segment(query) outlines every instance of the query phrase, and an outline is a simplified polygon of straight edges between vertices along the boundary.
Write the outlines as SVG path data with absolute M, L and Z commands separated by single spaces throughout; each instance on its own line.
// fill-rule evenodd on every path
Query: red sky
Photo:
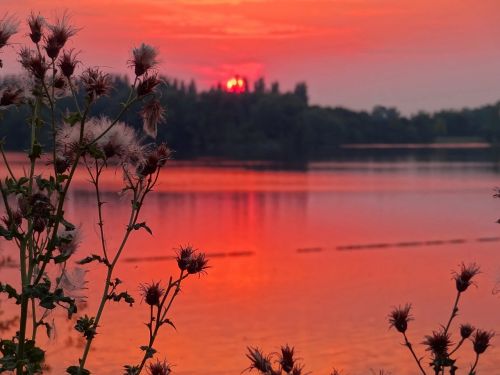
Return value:
M 356 109 L 369 109 L 378 104 L 396 106 L 406 113 L 413 113 L 421 109 L 428 110 L 480 105 L 500 100 L 500 0 L 84 0 L 0 0 L 2 7 L 0 14 L 7 11 L 24 20 L 31 10 L 38 11 L 50 18 L 67 8 L 74 23 L 82 29 L 70 44 L 82 52 L 80 57 L 86 64 L 103 66 L 110 71 L 124 72 L 131 47 L 144 41 L 158 47 L 161 53 L 161 73 L 186 80 L 194 78 L 203 89 L 236 74 L 245 75 L 251 81 L 262 75 L 269 82 L 277 80 L 284 89 L 290 89 L 298 81 L 307 81 L 313 103 L 345 106 Z M 14 46 L 1 54 L 6 64 L 3 73 L 14 72 Z M 12 41 L 23 42 L 22 35 L 17 35 Z

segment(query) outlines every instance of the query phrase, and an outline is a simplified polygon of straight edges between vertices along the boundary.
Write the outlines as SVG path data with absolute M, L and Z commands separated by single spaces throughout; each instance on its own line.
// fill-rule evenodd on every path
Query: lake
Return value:
M 492 198 L 494 187 L 500 185 L 499 163 L 483 154 L 491 152 L 480 149 L 465 152 L 409 151 L 397 157 L 374 150 L 364 154 L 356 149 L 352 155 L 328 162 L 302 163 L 299 168 L 281 169 L 267 163 L 201 163 L 173 162 L 164 172 L 156 190 L 146 203 L 142 216 L 154 232 L 151 237 L 144 231 L 134 232 L 116 274 L 138 301 L 133 308 L 123 303 L 109 303 L 87 367 L 98 375 L 118 374 L 124 364 L 136 363 L 142 357 L 138 346 L 146 344 L 148 307 L 140 298 L 139 285 L 179 274 L 175 263 L 171 258 L 178 246 L 188 244 L 206 251 L 211 266 L 205 275 L 188 279 L 175 303 L 170 317 L 177 329 L 165 328 L 155 348 L 172 363 L 176 374 L 240 374 L 249 364 L 245 356 L 247 346 L 259 346 L 267 352 L 276 352 L 281 344 L 292 344 L 310 372 L 326 375 L 335 367 L 347 375 L 366 374 L 383 369 L 394 375 L 417 374 L 411 355 L 403 346 L 400 335 L 388 326 L 387 315 L 394 306 L 412 302 L 415 320 L 410 323 L 408 335 L 420 355 L 424 355 L 423 338 L 448 320 L 455 296 L 455 288 L 451 273 L 463 262 L 476 262 L 483 268 L 476 285 L 465 292 L 451 338 L 457 341 L 457 323 L 469 322 L 475 326 L 500 332 L 500 294 L 495 294 L 500 278 L 500 200 Z M 73 222 L 81 225 L 84 237 L 77 258 L 98 252 L 97 217 L 91 186 L 82 170 L 77 176 L 66 210 Z M 57 324 L 54 338 L 44 343 L 52 374 L 62 374 L 67 366 L 74 364 L 81 353 L 82 341 L 73 329 L 74 321 Z M 106 214 L 104 220 L 108 230 L 110 246 L 116 245 L 124 228 L 130 201 L 118 194 L 121 174 L 114 171 L 106 175 L 105 188 Z M 87 305 L 80 313 L 94 314 L 104 272 L 102 267 L 91 265 L 87 277 Z M 497 340 L 480 359 L 479 374 L 500 374 L 500 346 Z M 473 362 L 471 343 L 457 354 L 463 371 Z M 3 319 L 11 318 L 15 311 L 10 303 L 2 299 Z M 2 280 L 17 280 L 15 269 L 1 269 Z M 3 243 L 0 255 L 16 255 Z

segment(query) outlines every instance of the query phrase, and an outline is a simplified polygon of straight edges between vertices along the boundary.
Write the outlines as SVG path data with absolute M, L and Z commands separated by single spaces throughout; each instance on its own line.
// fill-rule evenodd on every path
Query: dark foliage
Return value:
M 238 94 L 226 92 L 219 88 L 198 92 L 194 83 L 187 84 L 163 77 L 159 86 L 161 104 L 167 108 L 166 124 L 158 129 L 159 140 L 166 140 L 175 152 L 175 159 L 186 159 L 200 157 L 220 157 L 236 159 L 301 160 L 328 158 L 337 154 L 340 145 L 351 143 L 428 143 L 442 137 L 465 138 L 471 137 L 494 143 L 500 139 L 499 103 L 471 110 L 465 109 L 458 111 L 447 110 L 430 114 L 422 112 L 409 117 L 401 116 L 397 109 L 378 106 L 369 112 L 309 105 L 307 87 L 304 83 L 299 83 L 292 92 L 281 93 L 277 85 L 267 88 L 263 79 L 256 82 L 254 90 Z M 29 127 L 19 126 L 29 116 L 25 109 L 5 112 L 0 131 L 0 137 L 6 136 L 10 150 L 24 150 L 28 147 Z M 120 104 L 126 100 L 130 84 L 125 78 L 110 77 L 114 95 L 101 98 L 93 107 L 91 115 L 114 115 L 120 108 Z M 142 120 L 136 111 L 132 111 L 123 119 L 138 129 L 142 126 Z M 61 108 L 72 108 L 72 101 L 69 97 L 61 100 Z M 48 143 L 50 134 L 46 132 L 41 139 Z M 8 83 L 8 78 L 0 86 L 5 87 Z

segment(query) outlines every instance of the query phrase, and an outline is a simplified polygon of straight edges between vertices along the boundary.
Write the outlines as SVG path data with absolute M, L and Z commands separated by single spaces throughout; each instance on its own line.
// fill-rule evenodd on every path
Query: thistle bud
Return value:
M 472 280 L 476 275 L 480 273 L 480 269 L 478 265 L 473 263 L 466 265 L 462 262 L 460 272 L 454 273 L 454 278 L 456 282 L 456 288 L 458 292 L 462 292 L 466 291 L 468 287 L 472 284 Z
M 259 348 L 247 347 L 248 352 L 246 355 L 248 359 L 249 359 L 251 363 L 249 369 L 255 369 L 264 374 L 269 374 L 273 373 L 272 365 L 271 364 L 270 357 L 265 355 Z
M 203 272 L 207 267 L 208 269 L 208 261 L 206 258 L 204 253 L 199 253 L 192 259 L 188 265 L 187 270 L 188 274 L 197 274 Z
M 148 153 L 144 161 L 138 166 L 137 171 L 139 175 L 144 177 L 153 174 L 157 169 L 159 160 L 157 154 L 155 152 L 152 152 Z
M 142 80 L 140 80 L 137 86 L 137 93 L 138 97 L 142 97 L 153 92 L 158 85 L 159 85 L 160 81 L 157 74 L 149 75 L 145 74 Z
M 28 24 L 31 32 L 29 35 L 31 39 L 35 44 L 39 43 L 41 39 L 43 34 L 42 29 L 45 22 L 44 18 L 40 15 L 35 16 L 32 12 L 30 16 L 28 19 Z
M 143 121 L 143 129 L 145 133 L 154 138 L 156 137 L 157 133 L 157 126 L 165 120 L 165 110 L 158 99 L 154 98 L 156 99 L 151 100 L 145 104 L 140 113 Z
M 20 62 L 23 67 L 24 68 L 37 79 L 43 80 L 45 76 L 47 71 L 49 68 L 44 57 L 36 53 L 28 48 L 22 48 L 19 54 L 20 58 Z
M 70 166 L 70 162 L 66 157 L 58 156 L 57 155 L 55 162 L 55 169 L 57 173 L 61 174 L 66 172 Z
M 43 232 L 47 224 L 47 219 L 40 217 L 36 217 L 33 221 L 33 229 L 34 231 L 39 233 Z
M 403 307 L 399 306 L 392 311 L 389 315 L 389 323 L 390 327 L 394 327 L 397 331 L 401 333 L 405 333 L 408 326 L 408 322 L 413 319 L 410 314 L 411 304 L 407 304 Z
M 8 41 L 12 35 L 14 35 L 18 30 L 19 23 L 15 18 L 14 16 L 5 15 L 4 18 L 0 19 L 0 48 L 2 48 L 7 45 Z
M 494 332 L 481 330 L 477 329 L 479 330 L 476 330 L 475 334 L 472 340 L 473 342 L 473 346 L 475 353 L 479 355 L 480 354 L 484 353 L 486 350 L 490 345 L 490 341 L 493 337 L 495 335 Z
M 195 250 L 190 246 L 186 246 L 188 247 L 181 247 L 179 248 L 176 260 L 177 260 L 178 266 L 181 271 L 183 271 L 187 270 L 188 266 L 192 260 Z
M 163 362 L 158 361 L 155 363 L 150 363 L 148 366 L 148 370 L 150 375 L 170 375 L 171 373 L 171 368 L 169 364 L 165 361 Z
M 58 65 L 61 71 L 61 72 L 65 77 L 70 78 L 74 73 L 76 66 L 80 63 L 73 54 L 74 50 L 69 50 L 71 51 L 63 51 L 63 53 L 59 60 Z
M 51 32 L 46 41 L 45 49 L 48 57 L 54 60 L 58 57 L 60 51 L 64 46 L 69 38 L 77 33 L 77 29 L 72 26 L 68 25 L 68 18 L 66 14 L 62 18 L 58 19 L 55 25 L 50 25 L 48 26 Z
M 112 87 L 111 80 L 108 74 L 102 73 L 99 69 L 95 68 L 89 68 L 83 72 L 81 79 L 85 90 L 90 101 L 93 101 L 99 97 L 103 96 L 108 94 Z
M 170 157 L 172 152 L 171 151 L 165 143 L 161 143 L 158 147 L 156 151 L 158 156 L 158 165 L 159 167 L 163 167 L 166 163 L 166 162 Z
M 149 45 L 142 43 L 141 46 L 133 49 L 133 57 L 129 64 L 134 68 L 135 75 L 138 77 L 141 76 L 145 73 L 152 68 L 157 65 L 158 61 L 156 60 L 158 52 L 155 48 Z
M 159 306 L 161 298 L 162 297 L 164 293 L 164 289 L 160 287 L 160 283 L 151 283 L 153 284 L 149 284 L 141 285 L 141 291 L 144 299 L 147 304 L 151 306 Z
M 294 369 L 295 360 L 294 359 L 294 349 L 292 346 L 291 348 L 287 345 L 281 347 L 281 354 L 279 359 L 279 363 L 281 367 L 284 372 L 289 373 Z
M 425 340 L 424 340 L 423 344 L 427 346 L 426 350 L 431 351 L 436 358 L 444 358 L 448 355 L 448 351 L 451 344 L 450 334 L 443 331 L 436 332 L 434 331 L 431 335 L 425 336 Z
M 462 338 L 465 339 L 469 338 L 474 331 L 475 329 L 472 325 L 468 324 L 462 324 L 460 327 L 460 333 Z

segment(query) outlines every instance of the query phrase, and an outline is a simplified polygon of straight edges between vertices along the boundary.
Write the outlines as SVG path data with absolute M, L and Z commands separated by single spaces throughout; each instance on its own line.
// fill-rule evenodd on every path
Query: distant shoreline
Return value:
M 494 144 L 486 142 L 435 142 L 433 143 L 393 143 L 395 144 L 387 143 L 362 143 L 358 144 L 354 143 L 348 144 L 343 144 L 339 146 L 342 149 L 484 149 L 493 148 Z

